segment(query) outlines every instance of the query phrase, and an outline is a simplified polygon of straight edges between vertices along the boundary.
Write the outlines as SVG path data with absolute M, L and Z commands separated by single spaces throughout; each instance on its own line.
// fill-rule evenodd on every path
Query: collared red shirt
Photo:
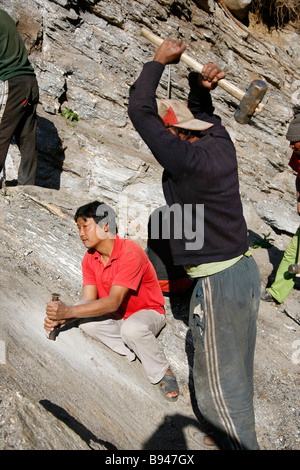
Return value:
M 82 262 L 83 285 L 96 285 L 98 290 L 98 297 L 101 298 L 108 296 L 112 286 L 121 286 L 129 288 L 130 292 L 118 309 L 125 319 L 137 311 L 144 309 L 152 309 L 164 314 L 164 300 L 154 268 L 143 249 L 135 242 L 131 240 L 120 238 L 116 235 L 114 243 L 114 247 L 108 263 L 104 266 L 101 260 L 100 253 L 92 249 L 87 251 Z

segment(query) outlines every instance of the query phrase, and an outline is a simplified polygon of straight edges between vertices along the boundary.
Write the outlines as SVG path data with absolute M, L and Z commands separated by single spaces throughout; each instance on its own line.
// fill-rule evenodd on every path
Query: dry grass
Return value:
M 252 12 L 262 21 L 270 27 L 280 28 L 290 22 L 295 22 L 299 21 L 300 17 L 300 0 L 253 0 L 251 7 Z

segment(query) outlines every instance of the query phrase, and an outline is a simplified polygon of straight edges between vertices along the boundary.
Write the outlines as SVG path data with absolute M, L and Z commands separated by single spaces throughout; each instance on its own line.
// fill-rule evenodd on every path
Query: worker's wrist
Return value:
M 78 313 L 78 309 L 76 305 L 72 306 L 68 306 L 68 310 L 66 315 L 65 318 L 65 319 L 78 318 L 79 318 Z
M 167 64 L 167 61 L 163 59 L 163 58 L 158 55 L 155 55 L 153 59 L 154 62 L 159 62 L 164 68 Z

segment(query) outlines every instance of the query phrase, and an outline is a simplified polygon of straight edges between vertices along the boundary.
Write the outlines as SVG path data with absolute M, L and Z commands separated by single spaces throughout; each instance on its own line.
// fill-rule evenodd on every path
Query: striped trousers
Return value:
M 190 326 L 193 338 L 194 347 L 193 370 L 193 379 L 198 407 L 202 415 L 215 432 L 215 439 L 221 449 L 236 450 L 255 450 L 259 449 L 256 436 L 253 400 L 253 366 L 256 335 L 256 325 L 259 306 L 261 288 L 259 271 L 253 257 L 244 257 L 230 268 L 214 275 L 198 279 L 191 298 L 190 311 Z

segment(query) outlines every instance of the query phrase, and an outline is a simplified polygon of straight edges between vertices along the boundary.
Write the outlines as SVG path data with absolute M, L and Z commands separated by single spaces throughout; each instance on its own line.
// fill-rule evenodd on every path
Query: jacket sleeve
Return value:
M 130 90 L 128 113 L 131 120 L 136 130 L 147 145 L 156 159 L 169 174 L 173 176 L 179 174 L 187 158 L 192 155 L 193 151 L 192 145 L 186 141 L 182 141 L 179 137 L 175 136 L 167 130 L 157 111 L 156 94 L 156 90 L 162 74 L 164 70 L 164 66 L 158 62 L 153 61 L 145 64 L 139 77 L 133 85 Z
M 188 106 L 192 113 L 199 119 L 208 119 L 213 117 L 214 109 L 215 109 L 212 103 L 211 95 L 209 90 L 199 86 L 198 81 L 198 72 L 191 72 L 189 75 L 189 82 L 190 90 L 188 98 Z

